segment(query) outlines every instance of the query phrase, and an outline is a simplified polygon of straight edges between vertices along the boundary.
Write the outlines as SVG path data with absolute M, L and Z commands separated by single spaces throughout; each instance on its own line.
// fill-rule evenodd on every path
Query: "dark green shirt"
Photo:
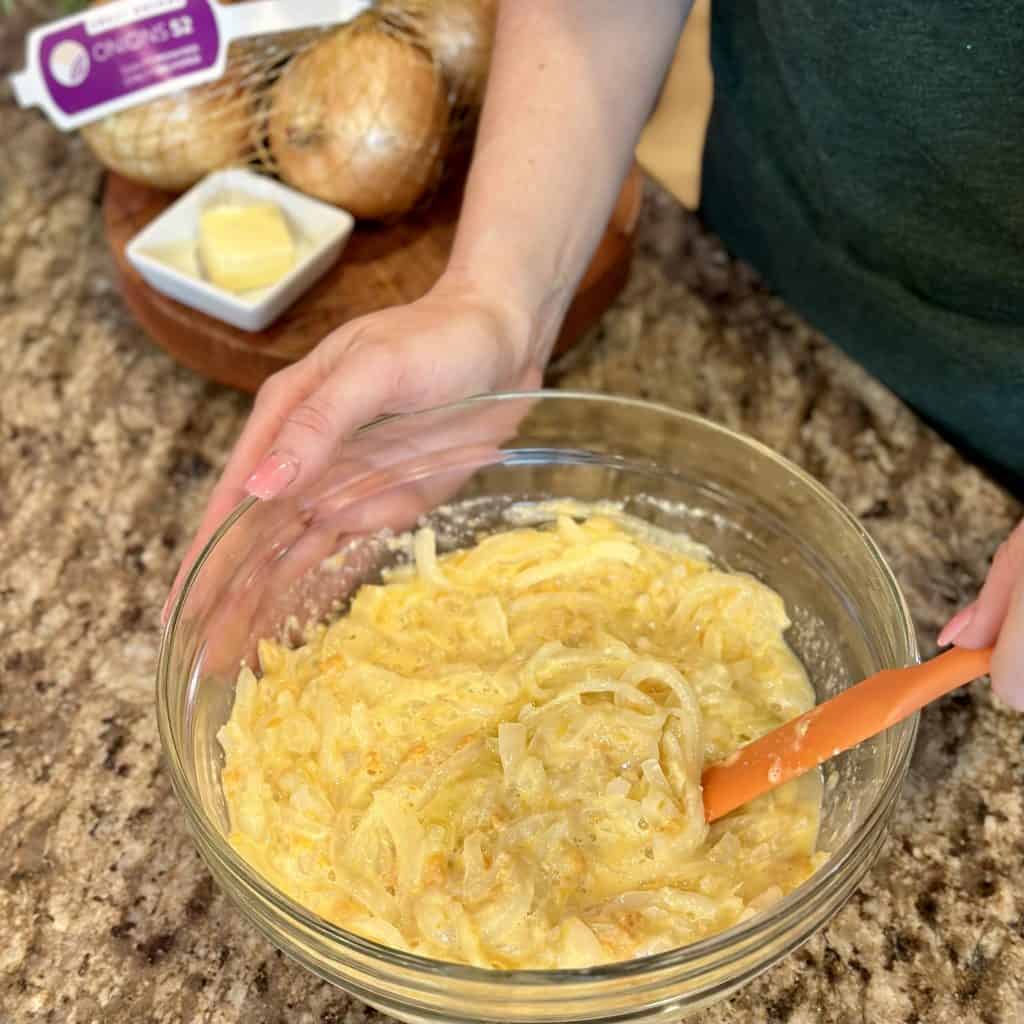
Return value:
M 1024 3 L 1007 0 L 713 0 L 712 51 L 716 88 L 703 174 L 703 217 L 735 254 L 753 264 L 778 293 L 960 447 L 1024 493 Z

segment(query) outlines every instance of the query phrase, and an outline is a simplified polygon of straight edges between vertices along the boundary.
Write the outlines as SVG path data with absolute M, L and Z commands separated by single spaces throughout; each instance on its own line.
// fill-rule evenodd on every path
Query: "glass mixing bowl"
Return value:
M 351 440 L 314 490 L 266 502 L 246 501 L 221 526 L 193 568 L 171 611 L 158 659 L 157 696 L 160 733 L 171 777 L 199 850 L 220 885 L 270 941 L 312 971 L 386 1012 L 408 1021 L 522 1021 L 647 1020 L 689 1012 L 721 999 L 801 944 L 835 914 L 868 869 L 880 846 L 910 759 L 917 726 L 916 716 L 829 762 L 819 843 L 831 856 L 815 875 L 768 911 L 713 937 L 671 952 L 591 969 L 510 972 L 467 967 L 405 954 L 337 928 L 295 903 L 249 868 L 226 842 L 228 820 L 219 781 L 223 755 L 215 735 L 230 713 L 237 671 L 261 636 L 296 637 L 300 626 L 340 611 L 353 591 L 400 557 L 387 537 L 424 521 L 435 527 L 441 551 L 469 543 L 480 530 L 502 529 L 508 507 L 519 500 L 556 498 L 616 502 L 629 513 L 708 545 L 722 565 L 761 577 L 784 597 L 793 622 L 787 638 L 806 666 L 818 698 L 825 699 L 872 672 L 918 660 L 912 622 L 897 583 L 875 545 L 853 516 L 811 477 L 758 443 L 697 417 L 641 401 L 564 391 L 482 397 L 437 410 L 378 421 Z

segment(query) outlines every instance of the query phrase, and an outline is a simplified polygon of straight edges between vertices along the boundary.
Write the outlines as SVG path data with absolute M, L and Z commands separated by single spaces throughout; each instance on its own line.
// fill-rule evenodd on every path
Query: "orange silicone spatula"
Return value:
M 702 774 L 703 800 L 706 819 L 712 822 L 754 798 L 815 767 L 831 757 L 896 724 L 934 700 L 988 672 L 992 649 L 970 650 L 956 648 L 915 666 L 879 672 L 735 752 L 725 761 L 709 766 Z

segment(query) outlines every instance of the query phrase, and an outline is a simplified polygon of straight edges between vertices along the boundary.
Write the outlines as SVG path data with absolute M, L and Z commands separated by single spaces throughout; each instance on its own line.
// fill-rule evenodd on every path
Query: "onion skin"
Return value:
M 251 151 L 252 108 L 249 90 L 244 87 L 242 71 L 230 64 L 221 79 L 129 108 L 81 128 L 80 132 L 95 155 L 106 167 L 130 179 L 152 187 L 175 191 L 185 190 L 209 172 L 243 161 Z
M 480 107 L 489 69 L 494 37 L 497 8 L 496 0 L 385 0 L 381 12 L 399 23 L 408 23 L 419 33 L 426 48 L 440 64 L 451 86 L 456 106 Z
M 439 178 L 447 131 L 449 106 L 444 75 L 419 47 L 372 21 L 354 23 L 328 35 L 292 60 L 274 86 L 268 121 L 269 145 L 275 168 L 286 183 L 306 193 L 339 206 L 361 219 L 387 219 L 407 212 Z

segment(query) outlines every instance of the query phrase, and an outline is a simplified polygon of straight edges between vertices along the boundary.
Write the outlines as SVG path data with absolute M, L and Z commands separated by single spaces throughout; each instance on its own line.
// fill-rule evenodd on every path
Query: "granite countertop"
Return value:
M 80 141 L 57 134 L 37 114 L 15 111 L 6 85 L 0 87 L 0 712 L 0 1016 L 2 1022 L 355 1022 L 380 1016 L 301 970 L 272 949 L 215 888 L 189 839 L 160 758 L 153 707 L 153 682 L 161 603 L 187 540 L 249 407 L 247 398 L 194 377 L 150 345 L 117 297 L 99 228 L 100 175 Z M 631 284 L 559 383 L 657 399 L 702 413 L 760 438 L 811 471 L 856 511 L 886 552 L 907 594 L 928 654 L 938 625 L 980 585 L 989 556 L 1021 511 L 1003 492 L 927 430 L 905 407 L 773 298 L 668 196 L 650 185 Z M 1024 789 L 1022 783 L 1024 724 L 977 684 L 929 708 L 890 841 L 864 884 L 826 930 L 731 1000 L 698 1017 L 702 1024 L 742 1022 L 956 1024 L 1024 1021 Z M 0 71 L 9 70 L 21 42 L 0 33 Z

